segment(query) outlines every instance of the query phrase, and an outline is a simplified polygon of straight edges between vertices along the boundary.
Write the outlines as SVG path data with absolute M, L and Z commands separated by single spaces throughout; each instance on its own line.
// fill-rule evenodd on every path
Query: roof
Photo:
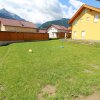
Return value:
M 68 27 L 68 31 L 72 31 L 72 27 Z
M 39 33 L 46 33 L 48 31 L 45 29 L 41 29 L 40 28 Z
M 94 11 L 99 12 L 100 12 L 100 8 L 96 8 L 85 4 L 83 4 L 80 8 L 75 14 L 69 21 L 69 24 L 72 24 L 73 22 L 84 9 L 87 8 Z
M 8 26 L 15 26 L 22 27 L 33 28 L 37 28 L 32 22 L 24 21 L 15 20 L 11 19 L 0 18 L 0 21 L 3 25 Z
M 67 30 L 65 31 L 69 30 L 64 26 L 56 25 L 52 24 L 54 25 L 49 26 L 49 28 L 52 27 L 54 27 L 59 30 Z

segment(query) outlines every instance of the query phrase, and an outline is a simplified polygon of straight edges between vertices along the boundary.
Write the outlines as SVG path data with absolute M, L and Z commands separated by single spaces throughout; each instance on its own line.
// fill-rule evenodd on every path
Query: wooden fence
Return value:
M 36 33 L 22 32 L 9 32 L 3 31 L 5 32 L 1 31 L 0 32 L 0 41 L 26 41 L 39 40 L 49 40 L 49 35 L 45 33 Z
M 57 34 L 57 38 L 60 39 L 66 38 L 65 37 L 65 32 L 58 32 Z

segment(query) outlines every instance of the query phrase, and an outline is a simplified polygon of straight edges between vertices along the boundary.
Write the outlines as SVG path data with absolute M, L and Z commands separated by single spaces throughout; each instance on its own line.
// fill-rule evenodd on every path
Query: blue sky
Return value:
M 78 0 L 86 4 L 97 7 L 100 7 L 100 2 L 99 2 L 95 0 Z M 59 0 L 62 4 L 66 4 L 69 5 L 68 0 Z
M 83 4 L 85 3 L 92 6 L 99 7 L 100 7 L 100 2 L 99 2 L 95 0 L 0 0 L 0 9 L 4 8 L 9 11 L 16 14 L 29 21 L 36 23 L 43 23 L 47 21 L 60 19 L 63 18 L 71 18 L 74 14 L 82 5 Z
M 83 2 L 89 5 L 97 7 L 100 7 L 100 2 L 95 0 L 80 0 Z

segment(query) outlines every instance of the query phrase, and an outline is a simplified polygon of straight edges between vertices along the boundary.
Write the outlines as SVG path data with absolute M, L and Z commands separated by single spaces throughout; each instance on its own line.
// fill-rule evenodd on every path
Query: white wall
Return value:
M 58 30 L 56 28 L 52 27 L 50 27 L 47 31 L 48 35 L 49 33 L 49 38 L 57 38 L 57 34 Z

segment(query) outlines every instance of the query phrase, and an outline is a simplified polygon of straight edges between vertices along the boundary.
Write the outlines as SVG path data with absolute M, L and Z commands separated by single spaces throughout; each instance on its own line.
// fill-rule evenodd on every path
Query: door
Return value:
M 53 33 L 53 35 L 54 37 L 52 38 L 57 38 L 57 33 Z
M 74 31 L 74 39 L 76 39 L 77 33 L 78 32 Z
M 53 38 L 53 33 L 51 31 L 49 34 L 49 38 Z
M 82 39 L 85 39 L 86 34 L 85 31 L 82 31 L 81 35 L 82 33 Z

